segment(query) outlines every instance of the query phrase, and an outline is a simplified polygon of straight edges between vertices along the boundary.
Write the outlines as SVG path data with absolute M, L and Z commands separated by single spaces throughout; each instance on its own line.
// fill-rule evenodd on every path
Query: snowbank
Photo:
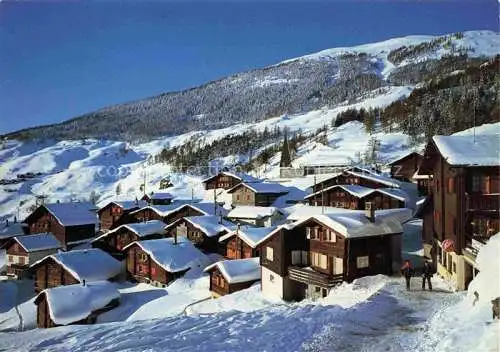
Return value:
M 443 310 L 432 318 L 429 325 L 429 338 L 426 344 L 435 346 L 434 351 L 496 351 L 500 350 L 500 344 L 498 336 L 500 336 L 500 324 L 498 320 L 492 322 L 492 309 L 491 300 L 500 296 L 500 233 L 491 238 L 487 244 L 480 251 L 477 258 L 480 272 L 471 283 L 467 293 L 462 301 Z M 474 292 L 479 293 L 479 299 L 476 303 Z

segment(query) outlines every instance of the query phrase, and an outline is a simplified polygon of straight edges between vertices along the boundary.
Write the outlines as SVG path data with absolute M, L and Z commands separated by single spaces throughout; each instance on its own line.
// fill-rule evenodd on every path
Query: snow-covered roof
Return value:
M 134 242 L 126 246 L 124 250 L 135 244 L 139 245 L 146 253 L 148 253 L 155 262 L 167 271 L 173 273 L 187 270 L 199 265 L 205 261 L 205 255 L 201 252 L 188 240 L 179 236 L 175 245 L 173 238 L 168 238 Z
M 216 177 L 220 175 L 223 175 L 233 177 L 237 179 L 242 182 L 249 183 L 261 182 L 263 181 L 243 172 L 238 172 L 222 171 L 217 174 L 218 175 L 211 176 L 203 180 L 202 179 L 202 183 L 206 183 Z
M 167 192 L 155 192 L 153 193 L 148 195 L 149 198 L 153 200 L 164 200 L 173 199 L 174 197 L 173 195 Z
M 324 192 L 337 188 L 340 188 L 354 196 L 358 198 L 362 198 L 371 193 L 374 191 L 373 189 L 368 187 L 357 185 L 332 185 L 334 186 L 327 187 L 321 190 L 306 196 L 304 199 L 308 199 L 315 196 L 319 195 Z
M 181 209 L 186 206 L 188 206 L 195 210 L 196 210 L 205 215 L 214 215 L 215 210 L 219 216 L 221 214 L 225 217 L 229 211 L 217 204 L 214 208 L 214 202 L 199 202 L 187 201 L 181 200 L 183 201 L 176 201 L 170 204 L 166 205 L 153 205 L 144 207 L 131 213 L 134 214 L 144 209 L 150 209 L 155 212 L 159 215 L 163 217 L 167 216 Z
M 5 221 L 0 224 L 0 239 L 4 239 L 11 238 L 11 237 L 23 235 L 24 233 L 21 223 L 17 222 L 16 223 L 10 222 L 7 224 Z
M 27 252 L 33 252 L 46 250 L 53 249 L 57 249 L 61 248 L 61 244 L 52 233 L 40 233 L 36 234 L 17 236 L 13 239 L 18 242 Z
M 290 222 L 302 220 L 305 217 L 309 217 L 326 214 L 326 215 L 333 214 L 331 215 L 340 214 L 359 214 L 364 215 L 366 210 L 354 210 L 341 208 L 304 205 L 296 205 L 296 206 L 289 208 L 290 212 L 289 216 L 287 217 L 287 221 Z M 379 218 L 390 216 L 398 218 L 401 222 L 405 222 L 411 218 L 411 210 L 406 208 L 396 208 L 392 209 L 375 210 L 375 216 Z
M 251 206 L 237 206 L 228 213 L 227 217 L 232 218 L 257 219 L 260 219 L 271 216 L 280 210 L 275 207 Z
M 379 188 L 374 190 L 370 193 L 375 193 L 377 192 L 382 193 L 390 197 L 395 198 L 406 203 L 410 200 L 410 198 L 406 191 L 396 188 Z
M 140 200 L 124 200 L 118 201 L 114 200 L 116 201 L 110 201 L 106 203 L 102 206 L 101 205 L 100 210 L 106 207 L 111 204 L 115 204 L 125 210 L 128 210 L 136 208 L 140 208 L 148 205 L 146 201 Z
M 356 172 L 348 170 L 344 172 L 352 175 L 356 176 L 373 181 L 386 185 L 390 187 L 394 187 L 398 188 L 400 187 L 400 183 L 398 181 L 391 178 L 387 176 L 374 174 L 375 173 L 368 173 Z
M 299 203 L 304 201 L 304 197 L 307 196 L 308 193 L 296 187 L 292 186 L 290 187 L 286 187 L 287 193 L 284 194 L 277 198 L 271 205 L 279 209 L 289 206 L 290 204 L 294 204 Z
M 340 234 L 347 238 L 357 238 L 402 233 L 403 229 L 400 216 L 391 216 L 389 213 L 382 216 L 375 216 L 375 221 L 371 222 L 363 213 L 355 212 L 350 213 L 334 214 L 325 214 L 315 215 L 311 217 L 304 217 L 295 223 L 285 225 L 287 229 L 292 229 L 310 220 L 315 220 L 334 230 Z M 411 210 L 407 209 L 403 209 L 400 213 L 404 212 L 408 213 L 407 218 L 411 218 Z
M 234 229 L 228 233 L 220 237 L 219 242 L 222 242 L 236 235 L 242 239 L 246 243 L 253 248 L 257 247 L 265 238 L 277 228 L 276 226 L 272 227 L 260 227 L 242 226 L 238 229 Z
M 241 183 L 228 190 L 228 194 L 232 192 L 237 188 L 241 186 L 247 187 L 251 190 L 256 193 L 273 194 L 284 194 L 288 192 L 288 188 L 278 183 L 266 183 L 262 182 L 260 183 L 251 183 L 247 184 L 245 183 Z
M 47 289 L 41 292 L 39 296 L 45 295 L 47 300 L 51 320 L 58 325 L 67 325 L 85 319 L 94 311 L 104 308 L 112 301 L 120 298 L 120 294 L 115 285 L 106 281 L 88 283 L 84 286 L 80 284 L 61 286 Z
M 47 258 L 51 258 L 61 265 L 66 270 L 76 279 L 82 283 L 84 279 L 87 282 L 92 282 L 106 280 L 114 277 L 120 274 L 121 270 L 121 263 L 110 255 L 100 249 L 94 248 L 90 249 L 75 250 L 53 254 L 33 264 L 32 268 Z
M 166 229 L 168 229 L 174 226 L 179 222 L 183 220 L 187 221 L 196 228 L 200 230 L 208 237 L 212 237 L 218 235 L 223 232 L 228 230 L 235 225 L 226 221 L 221 220 L 219 216 L 209 215 L 205 215 L 201 216 L 197 216 L 185 217 L 167 226 Z
M 139 237 L 143 237 L 155 234 L 164 234 L 165 223 L 159 220 L 151 220 L 151 221 L 136 223 L 124 224 L 114 229 L 109 231 L 98 237 L 92 242 L 94 242 L 117 232 L 124 228 L 134 233 Z
M 416 155 L 418 157 L 422 157 L 424 156 L 419 153 L 414 151 L 410 151 L 412 152 L 408 152 L 395 159 L 388 163 L 388 165 L 392 166 L 406 158 L 412 156 L 412 155 Z
M 45 208 L 54 216 L 61 225 L 66 226 L 85 225 L 92 224 L 96 224 L 98 220 L 95 209 L 97 208 L 90 202 L 70 202 L 68 203 L 56 203 L 44 204 Z
M 459 166 L 496 166 L 500 165 L 500 134 L 494 134 L 492 135 L 476 135 L 475 140 L 473 136 L 454 135 L 450 136 L 434 136 L 433 140 L 440 153 L 446 160 L 448 164 Z
M 220 261 L 207 267 L 204 271 L 207 272 L 214 268 L 218 269 L 229 284 L 260 280 L 261 276 L 261 270 L 258 256 L 253 258 L 251 258 L 232 260 L 228 260 Z

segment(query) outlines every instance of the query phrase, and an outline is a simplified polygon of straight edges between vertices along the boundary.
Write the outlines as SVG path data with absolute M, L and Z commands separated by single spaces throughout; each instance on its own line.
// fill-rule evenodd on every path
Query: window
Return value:
M 360 256 L 362 257 L 357 257 L 357 268 L 365 268 L 369 267 L 369 256 Z
M 449 177 L 447 181 L 447 192 L 450 193 L 454 193 L 455 191 L 454 179 L 453 177 Z
M 269 280 L 272 284 L 274 281 L 274 275 L 270 274 L 269 279 Z
M 328 268 L 327 263 L 327 257 L 326 255 L 314 252 L 311 252 L 311 259 L 312 265 L 322 269 L 326 269 Z
M 246 198 L 248 200 L 250 200 L 250 195 L 248 194 Z
M 274 257 L 273 252 L 273 248 L 271 247 L 266 247 L 266 259 L 270 261 L 273 261 Z
M 321 287 L 317 286 L 315 286 L 315 292 L 317 293 L 321 292 Z
M 334 257 L 334 262 L 333 260 L 334 265 L 333 272 L 334 275 L 341 274 L 343 273 L 343 258 L 338 257 Z
M 20 265 L 24 265 L 25 263 L 25 257 L 21 256 L 19 256 L 18 259 Z
M 309 239 L 311 238 L 311 235 L 312 231 L 310 227 L 306 227 L 306 238 Z
M 334 231 L 328 229 L 327 231 L 326 229 L 326 241 L 331 242 L 336 242 L 336 236 Z
M 140 261 L 142 262 L 146 262 L 148 258 L 146 254 L 144 253 L 140 253 L 139 258 Z
M 8 262 L 13 263 L 13 257 L 14 256 L 10 255 L 8 257 Z
M 236 200 L 239 201 L 240 199 L 240 195 L 238 195 L 240 194 L 236 195 Z
M 478 175 L 473 175 L 472 180 L 472 191 L 475 192 L 480 192 L 481 188 L 481 185 L 482 177 Z
M 301 263 L 301 251 L 292 251 L 292 265 L 302 264 Z

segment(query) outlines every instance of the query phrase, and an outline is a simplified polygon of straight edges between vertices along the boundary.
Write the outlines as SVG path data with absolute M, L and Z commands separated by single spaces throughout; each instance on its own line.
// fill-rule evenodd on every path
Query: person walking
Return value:
M 406 289 L 409 290 L 410 290 L 410 281 L 411 277 L 413 274 L 413 269 L 410 261 L 409 260 L 405 260 L 404 264 L 401 269 L 401 272 L 404 277 L 405 277 L 406 285 Z
M 432 291 L 432 287 L 431 278 L 433 275 L 433 269 L 431 265 L 428 261 L 425 261 L 424 264 L 422 276 L 422 290 L 425 290 L 426 282 L 427 280 L 427 285 L 430 291 Z

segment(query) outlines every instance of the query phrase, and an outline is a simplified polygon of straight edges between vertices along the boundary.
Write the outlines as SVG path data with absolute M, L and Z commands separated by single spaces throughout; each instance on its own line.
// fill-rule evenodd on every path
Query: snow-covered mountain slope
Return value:
M 312 132 L 330 122 L 338 112 L 354 107 L 372 107 L 383 106 L 396 99 L 406 96 L 411 90 L 407 87 L 396 87 L 383 92 L 375 91 L 372 96 L 353 105 L 342 104 L 333 109 L 326 109 L 309 112 L 305 114 L 291 115 L 270 119 L 254 124 L 241 124 L 228 128 L 216 130 L 191 132 L 182 135 L 158 139 L 147 143 L 131 145 L 127 143 L 91 139 L 75 141 L 47 142 L 42 143 L 10 141 L 4 145 L 0 153 L 2 164 L 0 171 L 0 179 L 12 180 L 17 178 L 18 174 L 35 173 L 40 175 L 20 183 L 0 186 L 0 216 L 10 216 L 17 215 L 22 218 L 27 215 L 29 207 L 34 204 L 36 195 L 48 195 L 48 201 L 64 201 L 89 199 L 91 192 L 95 192 L 101 201 L 112 199 L 117 196 L 117 188 L 121 189 L 117 197 L 133 199 L 139 194 L 139 187 L 146 178 L 146 191 L 157 191 L 160 180 L 168 176 L 175 186 L 168 191 L 181 198 L 205 198 L 200 176 L 189 176 L 189 166 L 206 175 L 214 170 L 207 165 L 187 165 L 182 174 L 175 172 L 166 164 L 152 164 L 148 162 L 149 155 L 157 154 L 165 147 L 181 145 L 191 138 L 202 139 L 206 144 L 230 134 L 237 134 L 252 129 L 260 130 L 286 127 L 293 131 Z M 320 146 L 315 142 L 306 143 L 299 151 L 299 157 L 294 163 L 298 165 L 319 158 L 323 150 L 327 151 L 326 158 L 337 154 L 345 160 L 357 152 L 364 152 L 369 138 L 361 123 L 353 122 L 342 126 L 335 130 L 329 131 L 328 138 L 330 146 Z M 382 153 L 385 158 L 397 157 L 407 149 L 407 136 L 400 134 L 381 135 L 383 144 Z M 269 167 L 258 176 L 278 176 L 277 155 L 271 162 Z
M 329 49 L 303 57 L 285 61 L 272 66 L 240 73 L 184 91 L 167 93 L 159 96 L 105 108 L 56 125 L 34 128 L 10 134 L 11 138 L 47 138 L 54 137 L 59 139 L 102 138 L 124 140 L 145 139 L 183 134 L 193 130 L 218 129 L 240 123 L 253 123 L 284 114 L 296 114 L 319 109 L 325 105 L 333 106 L 343 101 L 356 99 L 377 88 L 405 84 L 401 82 L 402 77 L 420 78 L 432 70 L 443 71 L 436 67 L 423 70 L 420 66 L 410 74 L 401 70 L 423 62 L 432 62 L 438 59 L 461 56 L 489 58 L 497 54 L 500 46 L 500 35 L 490 31 L 472 31 L 441 36 L 411 36 L 348 48 Z M 397 73 L 397 79 L 390 78 Z

